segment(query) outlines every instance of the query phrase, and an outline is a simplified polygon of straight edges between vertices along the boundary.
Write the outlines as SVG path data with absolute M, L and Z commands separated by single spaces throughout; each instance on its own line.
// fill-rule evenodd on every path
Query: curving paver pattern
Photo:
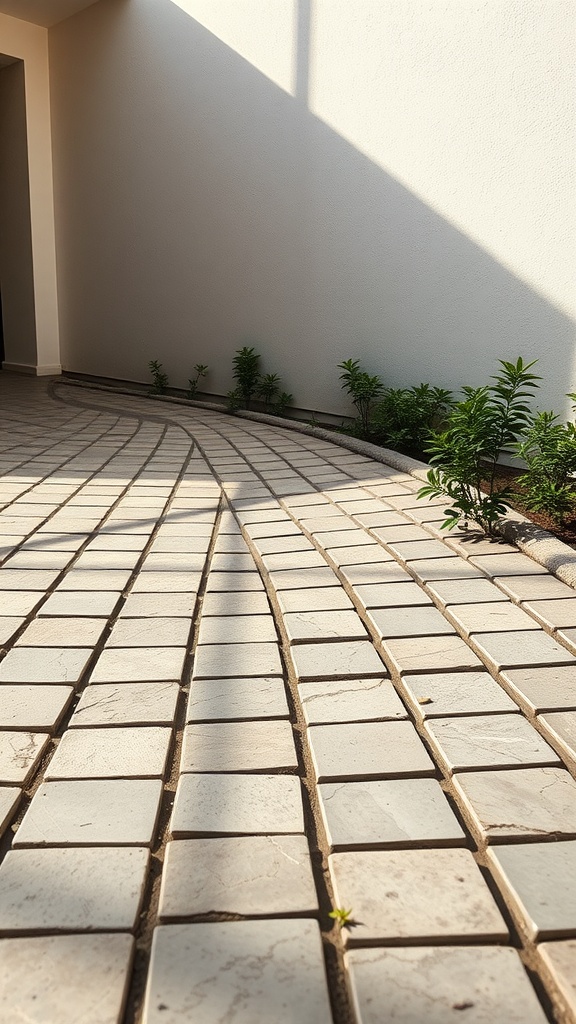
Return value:
M 222 1024 L 415 1024 L 465 1020 L 470 1024 L 537 1024 L 576 1021 L 576 593 L 515 548 L 470 533 L 442 534 L 442 503 L 417 500 L 418 480 L 383 464 L 302 432 L 197 407 L 189 408 L 2 374 L 0 378 L 0 825 L 0 1022 L 47 1024 Z M 351 911 L 343 929 L 327 914 L 333 906 Z

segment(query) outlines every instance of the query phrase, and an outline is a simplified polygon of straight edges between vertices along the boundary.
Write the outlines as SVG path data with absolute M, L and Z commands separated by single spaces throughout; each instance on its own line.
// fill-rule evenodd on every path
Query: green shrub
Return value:
M 379 375 L 371 375 L 361 369 L 358 360 L 348 359 L 337 365 L 343 371 L 340 375 L 341 387 L 350 395 L 351 399 L 359 414 L 360 436 L 367 439 L 370 435 L 370 415 L 374 403 L 383 391 L 383 383 Z
M 207 365 L 197 364 L 193 367 L 196 373 L 195 377 L 187 379 L 189 386 L 185 397 L 190 400 L 194 399 L 197 393 L 200 379 L 205 377 L 207 374 L 209 369 Z
M 450 391 L 422 383 L 416 387 L 396 389 L 389 388 L 385 389 L 380 399 L 372 408 L 369 425 L 370 440 L 395 450 L 419 453 L 423 452 L 434 432 L 444 424 L 452 399 Z
M 573 422 L 562 423 L 553 412 L 538 412 L 533 416 L 524 440 L 518 447 L 517 454 L 527 463 L 527 470 L 516 482 L 523 487 L 522 502 L 528 510 L 548 514 L 559 524 L 563 524 L 567 514 L 574 510 L 576 503 L 575 484 L 571 475 L 576 472 L 576 426 Z
M 168 377 L 162 368 L 163 364 L 155 359 L 148 362 L 148 367 L 152 375 L 152 386 L 148 394 L 155 395 L 163 394 L 168 390 L 169 381 Z
M 249 408 L 252 399 L 256 393 L 260 382 L 260 373 L 259 368 L 260 356 L 253 347 L 246 346 L 237 350 L 233 360 L 233 376 L 236 381 L 236 388 L 228 394 L 229 405 L 231 409 L 243 408 Z

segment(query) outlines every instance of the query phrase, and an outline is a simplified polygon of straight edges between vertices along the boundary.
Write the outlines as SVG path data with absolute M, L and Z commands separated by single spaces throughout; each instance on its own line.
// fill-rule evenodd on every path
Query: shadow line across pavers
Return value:
M 66 386 L 1 374 L 0 521 L 0 818 L 3 830 L 0 871 L 0 1019 L 89 1024 L 211 1022 L 376 1024 L 459 1018 L 497 1023 L 576 1020 L 576 593 L 518 550 L 468 533 L 442 535 L 443 503 L 419 502 L 414 478 L 324 439 L 200 408 L 189 409 Z M 351 911 L 344 929 L 327 916 L 331 905 Z

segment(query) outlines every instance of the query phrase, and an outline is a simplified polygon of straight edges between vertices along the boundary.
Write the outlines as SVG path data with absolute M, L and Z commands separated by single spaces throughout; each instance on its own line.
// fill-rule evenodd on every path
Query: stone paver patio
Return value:
M 220 413 L 1 374 L 0 446 L 0 1021 L 4 1024 L 372 1024 L 465 1021 L 469 1024 L 561 1024 L 576 1020 L 576 594 L 511 545 L 440 532 L 444 503 L 419 502 L 417 479 L 374 460 L 297 431 Z M 344 929 L 327 915 L 334 906 L 351 911 Z

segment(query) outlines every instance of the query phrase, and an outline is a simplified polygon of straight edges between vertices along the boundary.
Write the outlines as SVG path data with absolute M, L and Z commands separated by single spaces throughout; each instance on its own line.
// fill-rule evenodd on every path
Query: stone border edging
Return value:
M 137 390 L 81 381 L 73 378 L 60 377 L 53 379 L 52 383 L 89 390 L 98 390 L 120 395 L 125 395 L 216 412 L 277 426 L 322 439 L 406 473 L 425 483 L 429 465 L 402 454 L 347 435 L 335 435 L 334 431 L 278 416 L 247 410 L 238 410 L 231 412 L 224 404 L 204 402 L 163 395 L 152 396 Z M 576 550 L 556 538 L 549 532 L 533 523 L 520 513 L 510 509 L 507 517 L 498 521 L 498 529 L 503 537 L 570 587 L 576 590 Z

